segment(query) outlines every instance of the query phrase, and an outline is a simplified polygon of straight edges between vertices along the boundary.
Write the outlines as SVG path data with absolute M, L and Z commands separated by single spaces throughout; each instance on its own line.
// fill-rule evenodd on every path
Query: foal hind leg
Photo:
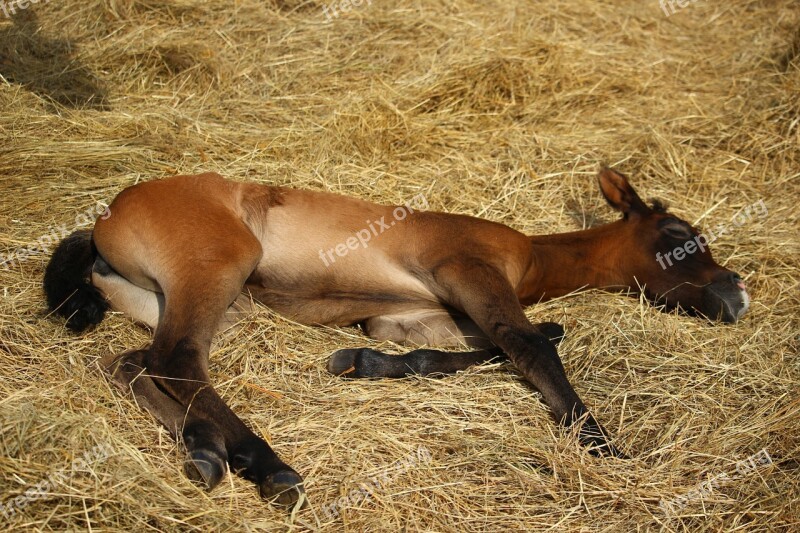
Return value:
M 213 423 L 191 412 L 157 386 L 145 368 L 146 350 L 136 350 L 118 354 L 106 355 L 100 362 L 102 369 L 109 374 L 114 384 L 125 394 L 131 393 L 139 406 L 144 408 L 169 430 L 170 434 L 178 441 L 183 443 L 187 453 L 183 468 L 190 479 L 205 484 L 210 490 L 221 481 L 227 471 L 228 455 L 220 429 Z M 164 293 L 139 287 L 114 271 L 102 258 L 98 258 L 93 268 L 92 282 L 104 295 L 114 310 L 122 312 L 136 322 L 155 330 L 164 315 Z M 249 311 L 250 299 L 241 294 L 235 303 L 229 307 L 218 329 L 226 332 Z
M 163 219 L 161 224 L 150 226 L 150 233 L 131 234 L 131 222 L 120 208 L 116 216 L 95 227 L 97 250 L 120 275 L 141 285 L 157 288 L 163 293 L 163 305 L 159 310 L 153 343 L 142 355 L 141 361 L 156 388 L 182 406 L 189 421 L 202 420 L 208 424 L 195 425 L 201 442 L 211 442 L 209 454 L 220 455 L 216 444 L 221 436 L 231 470 L 256 484 L 265 499 L 274 499 L 283 504 L 294 504 L 303 495 L 302 478 L 279 458 L 266 442 L 249 429 L 232 411 L 211 385 L 208 370 L 208 355 L 212 340 L 232 303 L 240 296 L 245 282 L 263 254 L 259 242 L 235 214 L 212 203 L 206 198 L 188 198 L 185 209 L 178 215 L 167 209 L 151 214 Z M 155 396 L 154 389 L 141 390 L 151 404 L 162 405 L 163 396 Z M 171 233 L 179 230 L 182 241 L 179 250 L 163 248 L 174 240 Z M 170 410 L 165 416 L 169 421 L 176 418 Z
M 264 440 L 259 437 L 238 418 L 211 386 L 208 371 L 208 354 L 212 338 L 231 302 L 237 297 L 247 275 L 236 264 L 218 268 L 212 279 L 180 280 L 177 286 L 165 287 L 166 304 L 163 318 L 157 329 L 153 344 L 146 356 L 145 363 L 157 385 L 194 415 L 217 425 L 223 436 L 231 469 L 239 475 L 257 484 L 264 499 L 275 499 L 282 504 L 294 504 L 303 492 L 301 477 L 280 459 Z
M 480 350 L 468 352 L 452 352 L 429 349 L 417 349 L 402 355 L 392 355 L 368 348 L 348 349 L 339 350 L 332 355 L 327 368 L 332 374 L 350 378 L 378 377 L 387 378 L 401 378 L 410 375 L 428 376 L 433 375 L 453 374 L 474 365 L 506 359 L 504 352 L 492 343 L 474 322 L 465 316 L 438 310 L 370 318 L 365 324 L 366 333 L 377 340 L 388 340 L 402 344 L 440 346 L 463 346 L 480 347 Z M 546 322 L 535 327 L 554 342 L 559 342 L 565 332 L 559 324 Z
M 141 287 L 128 280 L 113 270 L 102 258 L 98 257 L 95 262 L 92 272 L 92 284 L 101 291 L 113 310 L 121 312 L 138 324 L 146 326 L 155 331 L 163 316 L 165 303 L 163 293 Z M 256 312 L 256 308 L 249 295 L 244 293 L 239 295 L 229 307 L 217 328 L 217 332 L 212 343 L 212 350 L 225 340 L 234 336 L 240 325 L 242 320 Z
M 117 355 L 110 355 L 103 358 L 100 362 L 102 369 L 109 374 L 114 384 L 125 394 L 132 394 L 137 404 L 145 409 L 167 428 L 172 436 L 178 441 L 183 443 L 187 453 L 187 458 L 184 462 L 184 470 L 189 478 L 204 485 L 210 489 L 217 485 L 226 474 L 228 457 L 223 436 L 216 425 L 189 412 L 181 404 L 158 388 L 146 371 L 144 362 L 147 352 L 143 350 L 136 350 Z

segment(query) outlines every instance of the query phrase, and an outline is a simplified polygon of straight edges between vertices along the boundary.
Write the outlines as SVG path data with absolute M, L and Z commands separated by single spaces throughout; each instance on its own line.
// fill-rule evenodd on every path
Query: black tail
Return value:
M 90 282 L 91 271 L 97 253 L 92 241 L 91 230 L 77 230 L 60 242 L 56 248 L 46 268 L 44 278 L 44 288 L 49 310 L 67 318 L 67 327 L 74 331 L 81 331 L 102 321 L 109 306 L 102 294 Z

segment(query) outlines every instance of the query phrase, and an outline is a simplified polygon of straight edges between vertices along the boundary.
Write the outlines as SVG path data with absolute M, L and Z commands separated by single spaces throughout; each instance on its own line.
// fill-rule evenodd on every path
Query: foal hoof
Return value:
M 291 506 L 295 504 L 305 492 L 303 486 L 303 480 L 297 473 L 291 470 L 281 470 L 267 477 L 259 486 L 259 491 L 262 498 L 285 506 Z
M 588 450 L 591 455 L 595 457 L 615 457 L 620 459 L 629 460 L 629 456 L 610 443 L 607 442 L 590 446 Z
M 357 358 L 362 349 L 341 349 L 333 353 L 330 358 L 327 367 L 328 372 L 334 375 L 342 377 L 355 377 Z
M 614 457 L 622 459 L 629 459 L 631 458 L 621 451 L 609 442 L 607 434 L 603 428 L 594 422 L 587 422 L 581 429 L 579 433 L 579 441 L 581 445 L 588 449 L 589 454 L 596 457 Z
M 209 491 L 219 484 L 227 472 L 227 461 L 216 452 L 212 450 L 204 449 L 197 449 L 190 451 L 184 462 L 184 470 L 188 478 L 194 482 L 205 486 Z

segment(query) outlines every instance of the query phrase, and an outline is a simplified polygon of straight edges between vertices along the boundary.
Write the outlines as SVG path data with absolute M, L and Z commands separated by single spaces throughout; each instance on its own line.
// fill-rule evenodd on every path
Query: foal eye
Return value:
M 685 223 L 677 221 L 671 221 L 662 226 L 661 231 L 665 234 L 672 238 L 684 240 L 692 238 L 693 234 L 691 228 Z

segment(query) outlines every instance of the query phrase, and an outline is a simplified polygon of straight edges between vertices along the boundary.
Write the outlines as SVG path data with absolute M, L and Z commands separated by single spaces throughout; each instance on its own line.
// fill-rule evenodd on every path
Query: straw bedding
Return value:
M 0 251 L 8 262 L 0 268 L 0 503 L 17 507 L 0 526 L 23 530 L 185 531 L 190 530 L 472 531 L 797 530 L 800 519 L 798 460 L 798 290 L 800 138 L 800 10 L 794 0 L 692 1 L 667 17 L 657 1 L 620 0 L 369 2 L 345 9 L 316 1 L 68 0 L 35 4 L 0 22 Z M 86 223 L 85 217 L 131 183 L 182 173 L 214 170 L 235 179 L 341 192 L 384 203 L 402 203 L 422 192 L 433 209 L 482 216 L 533 234 L 570 231 L 615 219 L 597 191 L 594 175 L 601 161 L 627 172 L 642 195 L 664 199 L 675 213 L 702 227 L 731 226 L 713 245 L 718 262 L 743 274 L 753 298 L 751 311 L 734 327 L 661 312 L 625 295 L 588 292 L 531 307 L 530 319 L 560 321 L 568 333 L 559 351 L 574 386 L 632 460 L 594 459 L 554 425 L 538 394 L 508 365 L 489 365 L 442 379 L 344 381 L 324 372 L 328 354 L 341 347 L 368 346 L 401 353 L 402 347 L 366 340 L 357 329 L 304 328 L 265 309 L 211 355 L 211 374 L 224 399 L 305 478 L 310 507 L 291 514 L 260 502 L 252 485 L 234 476 L 207 494 L 182 476 L 182 451 L 153 419 L 111 388 L 96 366 L 99 356 L 147 344 L 150 334 L 117 314 L 77 338 L 45 314 L 41 280 L 51 239 Z M 767 213 L 731 227 L 736 212 L 762 201 Z M 771 460 L 742 467 L 763 449 Z

